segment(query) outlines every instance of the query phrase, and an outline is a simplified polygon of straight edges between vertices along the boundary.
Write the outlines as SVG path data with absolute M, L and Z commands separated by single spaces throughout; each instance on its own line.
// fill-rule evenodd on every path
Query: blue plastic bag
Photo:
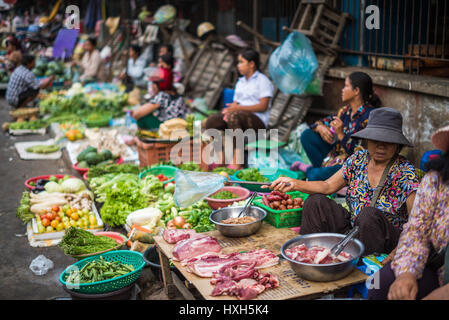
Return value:
M 318 67 L 318 62 L 309 39 L 300 32 L 295 31 L 290 34 L 280 47 L 275 50 L 270 57 L 269 62 L 269 73 L 273 81 L 280 90 L 285 94 L 295 94 L 299 95 L 303 94 L 313 79 L 315 71 Z

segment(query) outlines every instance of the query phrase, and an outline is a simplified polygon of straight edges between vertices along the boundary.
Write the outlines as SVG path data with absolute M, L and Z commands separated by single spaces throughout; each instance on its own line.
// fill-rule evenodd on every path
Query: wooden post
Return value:
M 175 297 L 176 293 L 176 287 L 173 281 L 172 274 L 171 276 L 170 264 L 168 259 L 165 254 L 164 255 L 158 247 L 158 251 L 162 273 L 164 286 L 164 290 L 167 297 L 171 299 Z

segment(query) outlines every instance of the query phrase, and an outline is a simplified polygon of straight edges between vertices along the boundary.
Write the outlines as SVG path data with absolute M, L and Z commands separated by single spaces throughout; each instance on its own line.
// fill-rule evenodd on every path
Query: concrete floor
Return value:
M 0 299 L 50 299 L 69 296 L 62 288 L 58 279 L 61 272 L 69 265 L 75 262 L 73 258 L 65 255 L 58 247 L 42 248 L 35 248 L 30 246 L 27 239 L 25 225 L 15 215 L 22 193 L 25 189 L 24 182 L 27 178 L 47 174 L 78 174 L 74 170 L 67 166 L 63 159 L 55 160 L 35 160 L 29 161 L 21 160 L 14 146 L 15 142 L 45 140 L 51 138 L 48 134 L 44 136 L 37 135 L 16 137 L 3 132 L 0 135 L 0 176 L 2 177 L 0 187 L 0 222 L 2 226 L 0 230 Z M 54 268 L 43 276 L 35 276 L 29 268 L 30 263 L 41 253 L 54 262 Z M 0 115 L 1 123 L 11 121 L 9 114 L 9 108 L 2 93 L 0 101 Z

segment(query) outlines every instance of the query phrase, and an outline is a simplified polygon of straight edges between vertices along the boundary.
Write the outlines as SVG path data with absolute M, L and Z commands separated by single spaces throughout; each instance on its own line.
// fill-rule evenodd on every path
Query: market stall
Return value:
M 281 259 L 280 263 L 274 266 L 264 269 L 263 272 L 268 272 L 278 277 L 280 285 L 278 288 L 267 290 L 257 296 L 256 300 L 278 300 L 310 298 L 331 293 L 346 287 L 366 281 L 367 276 L 357 269 L 356 269 L 348 276 L 340 280 L 329 282 L 314 282 L 305 280 L 298 277 L 292 269 L 287 261 Z M 290 229 L 277 229 L 264 222 L 262 227 L 256 234 L 243 238 L 231 238 L 223 236 L 219 231 L 212 231 L 204 234 L 217 238 L 220 245 L 223 249 L 223 253 L 242 252 L 250 251 L 254 249 L 263 248 L 278 254 L 283 243 L 298 235 Z M 180 292 L 186 294 L 185 286 L 181 287 L 184 284 L 177 279 L 173 280 L 177 276 L 170 271 L 169 264 L 169 259 L 173 259 L 173 248 L 176 246 L 168 243 L 163 237 L 159 236 L 154 238 L 160 255 L 161 263 L 165 288 L 168 294 L 173 294 L 174 286 L 179 287 Z M 193 273 L 188 271 L 180 262 L 172 261 L 173 265 L 180 271 L 185 278 L 188 286 L 192 286 L 198 290 L 204 299 L 210 300 L 238 299 L 228 296 L 211 296 L 214 286 L 210 283 L 212 279 L 200 277 Z M 191 295 L 184 298 L 188 299 L 194 297 Z

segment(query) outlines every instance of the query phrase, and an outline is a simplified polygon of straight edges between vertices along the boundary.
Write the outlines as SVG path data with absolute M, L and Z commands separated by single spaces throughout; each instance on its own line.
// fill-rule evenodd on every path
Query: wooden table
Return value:
M 295 272 L 291 269 L 289 262 L 281 258 L 278 265 L 261 270 L 278 276 L 280 283 L 280 288 L 268 289 L 258 296 L 255 300 L 282 300 L 304 298 L 319 295 L 324 295 L 358 283 L 365 282 L 368 276 L 356 269 L 346 277 L 338 281 L 326 282 L 317 282 L 307 281 L 298 277 Z M 214 288 L 210 283 L 211 278 L 202 278 L 194 274 L 187 271 L 179 262 L 173 261 L 174 265 L 186 279 L 186 285 L 175 274 L 170 271 L 169 261 L 172 257 L 172 252 L 175 244 L 168 244 L 160 235 L 154 238 L 158 249 L 162 271 L 164 286 L 166 293 L 170 299 L 176 294 L 176 287 L 186 299 L 190 300 L 195 299 L 191 292 L 187 288 L 193 285 L 206 300 L 228 300 L 237 298 L 224 295 L 215 297 L 209 296 Z M 247 251 L 258 248 L 265 248 L 279 255 L 282 244 L 298 235 L 288 228 L 278 229 L 264 222 L 260 230 L 255 234 L 248 237 L 240 238 L 231 238 L 223 236 L 217 230 L 205 233 L 204 234 L 216 237 L 225 254 L 234 252 Z

